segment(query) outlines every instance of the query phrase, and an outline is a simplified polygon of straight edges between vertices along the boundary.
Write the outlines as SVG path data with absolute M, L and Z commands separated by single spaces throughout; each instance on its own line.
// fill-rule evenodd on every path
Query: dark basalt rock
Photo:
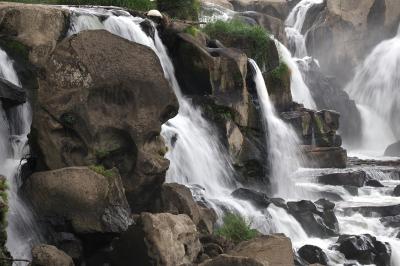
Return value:
M 0 78 L 0 99 L 2 103 L 4 108 L 6 109 L 16 105 L 22 104 L 26 102 L 26 94 L 24 90 L 18 86 L 14 85 L 14 84 L 2 78 Z
M 393 192 L 393 196 L 395 196 L 399 197 L 400 195 L 400 185 L 396 186 Z
M 379 181 L 374 179 L 369 179 L 371 180 L 367 180 L 365 184 L 366 186 L 375 187 L 384 187 L 384 185 L 380 182 Z
M 328 259 L 326 255 L 321 248 L 311 245 L 305 245 L 298 250 L 298 253 L 300 257 L 310 264 L 314 264 L 317 263 L 323 265 L 328 265 Z
M 266 208 L 272 203 L 271 200 L 266 194 L 248 189 L 244 188 L 240 188 L 236 190 L 231 194 L 231 195 L 236 198 L 249 201 L 258 208 Z
M 379 220 L 386 226 L 397 228 L 399 228 L 400 226 L 400 215 L 397 215 L 395 216 L 384 217 Z
M 270 198 L 264 193 L 244 188 L 240 188 L 236 190 L 231 194 L 231 195 L 236 198 L 249 201 L 250 202 L 258 208 L 265 208 L 269 207 L 270 204 L 273 204 L 281 208 L 287 209 L 287 206 L 284 200 L 280 198 Z
M 356 260 L 362 264 L 375 264 L 379 266 L 390 266 L 391 249 L 388 243 L 384 243 L 376 240 L 376 238 L 368 234 L 362 235 L 344 235 L 340 236 L 338 240 L 336 249 L 345 255 L 346 259 Z
M 365 171 L 354 171 L 356 172 L 339 173 L 335 173 L 323 175 L 318 177 L 318 182 L 324 184 L 328 185 L 341 186 L 345 186 L 362 187 L 368 179 L 368 177 Z
M 328 237 L 337 235 L 339 231 L 339 227 L 337 219 L 333 211 L 334 207 L 334 204 L 326 200 L 320 200 L 314 203 L 310 201 L 303 200 L 298 202 L 288 202 L 287 204 L 289 213 L 295 217 L 303 227 L 307 234 L 314 236 L 321 237 Z

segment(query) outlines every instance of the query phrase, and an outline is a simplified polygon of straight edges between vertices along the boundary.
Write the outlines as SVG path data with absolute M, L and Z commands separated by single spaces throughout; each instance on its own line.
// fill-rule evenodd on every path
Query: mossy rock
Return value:
M 250 58 L 254 59 L 263 71 L 268 71 L 279 65 L 279 55 L 274 42 L 270 37 L 268 32 L 262 27 L 258 25 L 250 25 L 240 20 L 231 20 L 229 21 L 217 21 L 206 25 L 204 32 L 208 34 L 210 38 L 217 39 L 226 46 L 236 48 L 242 50 Z
M 166 13 L 170 16 L 174 18 L 185 20 L 191 20 L 196 21 L 198 20 L 198 16 L 200 9 L 200 4 L 199 0 L 158 0 L 157 2 L 157 6 L 160 11 Z
M 278 111 L 287 111 L 291 107 L 292 103 L 292 98 L 290 84 L 291 86 L 291 72 L 289 68 L 286 64 L 281 62 L 279 66 L 272 71 L 268 73 L 264 74 L 264 77 L 269 94 L 275 106 Z

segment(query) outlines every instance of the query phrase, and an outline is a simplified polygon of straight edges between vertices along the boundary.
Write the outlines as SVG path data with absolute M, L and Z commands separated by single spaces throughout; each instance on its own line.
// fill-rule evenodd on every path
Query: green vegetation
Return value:
M 256 26 L 250 25 L 242 21 L 236 19 L 228 21 L 218 21 L 208 24 L 204 27 L 204 31 L 210 38 L 217 39 L 225 45 L 229 47 L 234 47 L 240 49 L 245 52 L 247 56 L 255 60 L 259 66 L 263 66 L 268 60 L 268 47 L 270 40 L 268 32 L 260 26 Z
M 255 237 L 259 234 L 257 230 L 250 228 L 251 223 L 247 221 L 240 215 L 231 213 L 227 213 L 223 219 L 223 225 L 216 232 L 216 234 L 231 240 L 236 243 L 243 241 L 249 240 Z
M 200 4 L 199 0 L 157 0 L 157 6 L 160 11 L 166 13 L 170 16 L 174 18 L 186 20 L 191 20 L 196 21 L 198 20 L 198 16 L 200 9 Z
M 272 78 L 277 79 L 283 80 L 284 79 L 288 76 L 290 76 L 290 70 L 288 66 L 285 63 L 281 62 L 279 66 L 272 71 L 271 70 L 271 74 Z
M 115 173 L 113 169 L 107 169 L 102 165 L 92 165 L 88 167 L 93 171 L 106 177 L 114 177 L 115 175 Z
M 116 6 L 128 8 L 140 11 L 147 11 L 155 8 L 155 2 L 148 0 L 22 0 L 14 1 L 16 0 L 11 0 L 11 2 L 35 3 L 50 4 L 76 5 L 95 5 L 112 6 Z
M 193 36 L 194 37 L 198 36 L 197 35 L 200 31 L 197 27 L 193 26 L 188 26 L 190 27 L 185 28 L 184 32 Z
M 270 72 L 266 74 L 265 80 L 269 90 L 270 95 L 271 94 L 276 94 L 280 92 L 286 91 L 290 91 L 290 83 L 291 73 L 290 69 L 285 63 L 281 62 L 279 66 Z

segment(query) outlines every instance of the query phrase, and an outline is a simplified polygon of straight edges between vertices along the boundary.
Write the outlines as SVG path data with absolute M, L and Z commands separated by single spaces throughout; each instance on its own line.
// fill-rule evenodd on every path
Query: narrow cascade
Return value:
M 294 50 L 294 56 L 298 58 L 302 58 L 308 56 L 307 49 L 305 43 L 305 36 L 301 33 L 303 28 L 307 13 L 310 8 L 316 4 L 320 4 L 323 3 L 323 0 L 302 0 L 293 8 L 286 20 L 286 26 L 285 30 L 289 40 L 289 47 L 292 47 Z
M 400 124 L 397 122 L 400 121 L 400 78 L 399 74 L 400 64 L 400 29 L 397 36 L 392 39 L 384 41 L 377 45 L 371 53 L 359 67 L 353 80 L 344 88 L 357 103 L 362 116 L 362 120 L 364 129 L 361 150 L 371 150 L 373 147 L 373 155 L 378 156 L 382 155 L 387 146 L 400 139 Z M 375 123 L 370 128 L 370 122 Z M 372 113 L 374 119 L 370 118 Z
M 6 245 L 12 256 L 18 259 L 30 259 L 30 251 L 32 246 L 40 242 L 40 233 L 30 210 L 19 196 L 18 191 L 20 185 L 19 172 L 23 163 L 25 163 L 25 158 L 29 153 L 29 149 L 27 136 L 30 132 L 31 114 L 29 103 L 10 108 L 7 112 L 0 105 L 0 147 L 2 152 L 0 159 L 0 174 L 5 176 L 9 185 L 8 196 L 9 209 L 7 219 L 8 223 L 7 232 L 8 237 Z M 14 69 L 12 61 L 3 50 L 0 50 L 0 76 L 16 85 L 21 86 L 20 82 Z M 21 262 L 21 266 L 26 264 Z
M 301 163 L 299 156 L 300 152 L 297 147 L 299 142 L 297 135 L 292 128 L 281 120 L 277 115 L 274 107 L 270 99 L 261 71 L 254 60 L 250 59 L 250 63 L 255 71 L 254 80 L 263 116 L 263 121 L 268 145 L 270 170 L 272 168 L 272 184 L 273 190 L 278 196 L 286 198 L 294 197 L 296 194 L 294 183 L 291 179 L 291 177 L 296 170 L 300 167 Z
M 316 109 L 316 104 L 307 85 L 305 83 L 301 72 L 296 61 L 300 59 L 293 58 L 289 50 L 281 43 L 277 40 L 274 40 L 278 48 L 280 55 L 282 61 L 287 64 L 291 71 L 291 89 L 293 100 L 297 102 L 301 103 L 307 108 Z
M 303 26 L 305 21 L 308 10 L 314 5 L 323 3 L 323 0 L 302 0 L 293 8 L 285 22 L 286 26 L 285 30 L 287 35 L 290 49 L 292 53 L 282 44 L 278 43 L 280 54 L 284 62 L 289 66 L 292 71 L 292 76 L 291 80 L 292 84 L 292 95 L 294 100 L 300 103 L 303 103 L 306 108 L 316 109 L 316 104 L 307 85 L 305 83 L 301 73 L 296 62 L 305 58 L 309 58 L 305 42 L 305 37 L 302 33 Z

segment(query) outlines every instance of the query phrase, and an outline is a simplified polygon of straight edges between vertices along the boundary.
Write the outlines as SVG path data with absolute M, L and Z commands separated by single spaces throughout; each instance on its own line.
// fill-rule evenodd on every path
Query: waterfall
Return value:
M 391 144 L 400 139 L 400 89 L 400 78 L 399 74 L 400 66 L 400 30 L 398 35 L 392 39 L 384 41 L 377 45 L 366 59 L 357 69 L 353 80 L 347 85 L 345 89 L 358 105 L 362 116 L 363 128 L 362 150 L 374 148 L 375 155 L 382 155 L 386 147 Z
M 29 152 L 28 142 L 27 136 L 30 132 L 31 118 L 31 112 L 29 102 L 25 104 L 8 109 L 6 114 L 0 103 L 0 145 L 1 149 L 0 160 L 0 174 L 6 176 L 9 187 L 8 196 L 9 208 L 7 218 L 8 223 L 7 232 L 8 236 L 6 246 L 14 258 L 21 259 L 30 259 L 30 251 L 32 246 L 40 242 L 40 234 L 36 225 L 32 214 L 18 194 L 18 190 L 20 185 L 19 174 L 21 166 L 25 161 L 25 157 Z M 0 49 L 0 76 L 18 86 L 21 86 L 20 82 L 14 69 L 13 63 L 4 51 Z
M 323 0 L 302 0 L 296 5 L 290 13 L 286 21 L 286 26 L 285 30 L 289 41 L 289 47 L 293 47 L 294 51 L 294 56 L 298 58 L 302 58 L 307 56 L 307 50 L 305 42 L 305 36 L 301 33 L 303 28 L 307 13 L 312 6 L 323 3 Z
M 270 100 L 269 96 L 262 73 L 254 60 L 250 59 L 250 63 L 255 71 L 254 80 L 263 116 L 263 124 L 265 129 L 268 146 L 269 163 L 270 165 L 272 180 L 272 186 L 277 195 L 281 197 L 288 198 L 292 197 L 296 194 L 296 190 L 294 188 L 294 183 L 291 179 L 292 174 L 300 167 L 300 160 L 298 157 L 300 152 L 298 149 L 299 145 L 299 141 L 297 136 L 293 129 L 279 118 L 276 113 L 274 106 Z
M 293 58 L 290 51 L 282 44 L 276 41 L 282 59 L 290 68 L 292 72 L 291 85 L 293 98 L 296 102 L 303 103 L 306 108 L 316 109 L 316 104 L 308 87 L 305 83 L 301 72 L 297 64 L 298 61 L 308 57 L 305 41 L 305 37 L 302 33 L 301 34 L 308 10 L 314 5 L 323 3 L 323 0 L 301 0 L 292 10 L 288 16 L 285 23 L 286 25 L 285 31 L 288 38 L 289 46 L 293 51 Z

